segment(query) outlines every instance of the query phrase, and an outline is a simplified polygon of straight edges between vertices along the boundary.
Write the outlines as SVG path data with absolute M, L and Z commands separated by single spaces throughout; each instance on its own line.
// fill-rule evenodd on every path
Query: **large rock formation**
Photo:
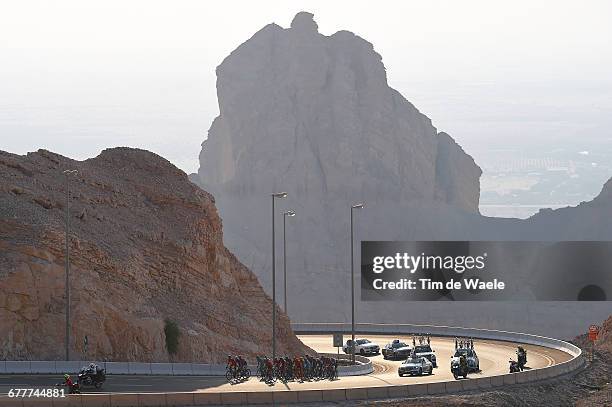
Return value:
M 279 203 L 281 209 L 291 207 L 299 214 L 287 224 L 291 285 L 289 307 L 294 303 L 297 319 L 307 319 L 322 304 L 330 305 L 330 315 L 345 316 L 346 295 L 348 247 L 348 208 L 352 202 L 366 200 L 368 207 L 380 208 L 390 203 L 427 202 L 471 214 L 477 213 L 480 169 L 448 135 L 437 133 L 430 120 L 387 84 L 385 68 L 371 44 L 350 32 L 342 31 L 330 36 L 320 35 L 310 13 L 297 14 L 288 30 L 273 23 L 265 27 L 229 55 L 217 69 L 217 85 L 220 114 L 213 122 L 200 156 L 199 183 L 217 198 L 225 224 L 225 241 L 258 276 L 266 288 L 271 286 L 270 213 L 270 192 L 286 190 L 291 199 Z M 361 218 L 358 229 L 364 230 Z
M 227 354 L 268 354 L 271 348 L 271 301 L 261 288 L 255 276 L 223 246 L 221 224 L 212 196 L 188 181 L 186 174 L 155 154 L 140 150 L 117 148 L 103 151 L 98 157 L 79 162 L 43 150 L 23 156 L 0 152 L 0 332 L 0 359 L 62 359 L 64 349 L 64 255 L 66 188 L 70 189 L 72 320 L 72 358 L 125 361 L 169 361 L 164 329 L 165 319 L 177 323 L 181 333 L 175 361 L 221 362 Z M 278 328 L 279 349 L 282 354 L 307 350 L 293 334 L 286 315 L 280 312 Z M 78 169 L 78 175 L 65 178 L 61 172 L 66 169 Z M 82 344 L 86 334 L 89 340 L 87 355 Z
M 387 84 L 385 68 L 371 44 L 350 32 L 342 31 L 328 37 L 319 33 L 310 13 L 297 14 L 288 30 L 270 23 L 229 55 L 217 69 L 217 83 L 220 114 L 215 120 L 202 149 L 200 175 L 205 186 L 241 197 L 287 187 L 296 199 L 333 194 L 326 201 L 333 203 L 354 196 L 371 201 L 379 199 L 402 201 L 420 199 L 443 202 L 471 212 L 478 212 L 480 167 L 446 134 L 438 135 L 430 120 Z
M 347 321 L 350 314 L 349 208 L 352 203 L 365 200 L 367 208 L 356 213 L 355 240 L 612 240 L 609 192 L 579 208 L 542 213 L 529 220 L 493 219 L 478 215 L 480 169 L 449 135 L 437 132 L 430 120 L 387 84 L 385 68 L 371 44 L 346 30 L 327 36 L 319 33 L 310 13 L 298 13 L 288 29 L 270 23 L 230 54 L 217 69 L 217 86 L 220 114 L 214 121 L 200 153 L 200 171 L 192 178 L 215 196 L 225 227 L 225 242 L 258 276 L 267 290 L 271 288 L 271 245 L 270 192 L 289 191 L 289 198 L 278 202 L 278 214 L 288 208 L 296 209 L 298 216 L 287 221 L 289 315 L 300 321 Z M 587 325 L 609 315 L 608 303 L 491 303 L 484 307 L 471 303 L 359 303 L 357 307 L 360 322 L 402 322 L 446 324 L 527 331 L 571 338 Z M 276 253 L 283 254 L 280 234 Z

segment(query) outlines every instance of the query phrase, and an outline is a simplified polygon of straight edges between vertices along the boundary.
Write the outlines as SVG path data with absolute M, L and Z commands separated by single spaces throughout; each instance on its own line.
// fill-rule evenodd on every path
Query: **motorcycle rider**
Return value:
M 93 377 L 98 375 L 101 369 L 100 368 L 98 365 L 92 362 L 89 365 L 85 370 L 85 372 Z
M 461 371 L 463 372 L 467 372 L 468 370 L 468 365 L 466 356 L 462 354 L 459 359 L 459 363 Z
M 526 351 L 522 346 L 518 346 L 517 353 L 516 351 L 517 357 L 518 368 L 522 371 L 523 371 L 526 363 Z
M 84 366 L 80 371 L 78 377 L 77 382 L 80 386 L 87 385 L 93 385 L 97 387 L 101 386 L 105 379 L 104 369 L 103 369 L 98 365 L 92 362 L 88 366 Z

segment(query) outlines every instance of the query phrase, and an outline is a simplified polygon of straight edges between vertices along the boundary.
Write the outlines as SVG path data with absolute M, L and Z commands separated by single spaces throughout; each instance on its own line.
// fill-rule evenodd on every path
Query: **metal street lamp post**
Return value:
M 70 252 L 69 245 L 70 223 L 70 202 L 69 175 L 75 175 L 79 172 L 76 170 L 66 170 L 62 172 L 65 176 L 66 186 L 65 236 L 65 290 L 66 302 L 65 315 L 66 319 L 65 324 L 65 355 L 66 361 L 70 360 L 70 304 L 71 300 L 70 295 L 70 261 L 69 256 Z
M 275 256 L 275 198 L 283 198 L 287 197 L 287 193 L 285 192 L 271 194 L 272 198 L 272 355 L 273 361 L 276 356 L 276 276 L 275 265 L 276 261 Z
M 283 263 L 284 285 L 284 310 L 287 314 L 287 280 L 286 259 L 286 254 L 287 250 L 286 245 L 286 217 L 295 217 L 295 213 L 292 209 L 288 211 L 283 213 Z
M 353 209 L 360 209 L 364 208 L 365 204 L 363 203 L 358 203 L 351 206 L 350 227 L 350 239 L 351 261 L 351 336 L 352 340 L 351 345 L 351 360 L 353 365 L 355 362 L 355 300 L 354 296 L 355 292 L 354 287 L 354 247 L 353 229 L 354 231 L 353 222 Z

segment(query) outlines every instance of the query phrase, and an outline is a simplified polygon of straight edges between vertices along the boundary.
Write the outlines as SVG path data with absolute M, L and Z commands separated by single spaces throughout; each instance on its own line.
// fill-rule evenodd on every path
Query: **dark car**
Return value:
M 406 359 L 412 353 L 412 349 L 409 345 L 404 342 L 402 342 L 398 339 L 396 339 L 386 345 L 382 350 L 383 358 L 386 359 Z

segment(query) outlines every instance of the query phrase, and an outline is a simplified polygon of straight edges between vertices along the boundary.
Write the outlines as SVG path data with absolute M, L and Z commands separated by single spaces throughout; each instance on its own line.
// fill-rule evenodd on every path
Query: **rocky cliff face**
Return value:
M 296 15 L 289 30 L 270 23 L 230 54 L 217 69 L 217 85 L 220 113 L 214 122 L 202 149 L 200 175 L 203 185 L 221 193 L 241 196 L 258 195 L 276 188 L 289 188 L 297 199 L 324 195 L 330 204 L 354 195 L 366 200 L 422 200 L 443 202 L 470 212 L 478 212 L 480 167 L 446 134 L 438 134 L 431 121 L 396 91 L 388 86 L 385 68 L 371 44 L 346 30 L 327 37 L 319 33 L 311 14 L 303 12 Z
M 388 213 L 387 219 L 406 218 L 406 205 L 443 207 L 468 217 L 478 213 L 480 167 L 447 135 L 436 131 L 430 120 L 387 84 L 385 67 L 370 43 L 348 31 L 340 31 L 330 36 L 320 35 L 311 13 L 297 13 L 288 29 L 270 23 L 229 55 L 217 69 L 217 86 L 220 114 L 213 122 L 200 155 L 201 166 L 195 180 L 216 197 L 225 226 L 225 242 L 259 278 L 268 290 L 271 286 L 271 245 L 270 192 L 287 191 L 290 198 L 278 203 L 278 214 L 289 208 L 297 210 L 297 217 L 287 221 L 289 308 L 302 321 L 325 310 L 325 314 L 343 318 L 349 308 L 338 304 L 347 304 L 349 208 L 351 203 L 364 200 L 368 207 Z M 358 214 L 357 237 L 364 230 L 375 232 L 382 229 Z M 282 238 L 279 234 L 277 253 L 282 254 Z M 396 233 L 399 222 L 391 230 Z M 279 277 L 279 288 L 284 281 Z
M 350 294 L 349 205 L 365 200 L 366 208 L 355 213 L 355 240 L 612 240 L 611 183 L 595 201 L 559 211 L 544 211 L 530 220 L 492 219 L 478 215 L 480 167 L 446 133 L 438 133 L 429 119 L 387 84 L 385 68 L 371 44 L 346 30 L 329 36 L 319 34 L 311 13 L 298 13 L 288 29 L 270 23 L 230 54 L 217 69 L 220 115 L 214 120 L 200 155 L 201 170 L 192 178 L 215 196 L 224 222 L 225 242 L 258 276 L 266 289 L 270 290 L 271 246 L 270 192 L 289 191 L 289 198 L 278 202 L 278 213 L 292 207 L 298 216 L 287 221 L 288 312 L 295 321 L 347 321 L 350 317 Z M 389 303 L 357 302 L 358 321 L 457 325 L 528 332 L 572 338 L 590 322 L 595 322 L 609 315 L 609 303 L 491 303 L 484 307 L 467 302 Z M 280 234 L 276 253 L 283 253 Z M 284 285 L 280 276 L 277 287 Z M 359 259 L 359 245 L 354 258 Z
M 181 333 L 176 361 L 220 362 L 229 354 L 268 354 L 271 348 L 271 301 L 258 284 L 257 278 L 225 248 L 222 241 L 222 227 L 212 196 L 188 181 L 187 176 L 164 159 L 146 151 L 118 148 L 105 151 L 95 158 L 79 162 L 43 150 L 23 156 L 0 152 L 0 332 L 0 359 L 62 359 L 64 347 L 64 232 L 66 188 L 70 189 L 72 321 L 72 352 L 74 358 L 125 361 L 166 361 L 170 359 L 165 345 L 164 320 L 177 322 Z M 286 315 L 281 312 L 279 318 L 278 345 L 281 353 L 307 350 L 292 333 Z M 79 174 L 65 178 L 61 172 L 66 169 L 77 169 Z M 86 334 L 90 340 L 86 355 L 83 343 Z

